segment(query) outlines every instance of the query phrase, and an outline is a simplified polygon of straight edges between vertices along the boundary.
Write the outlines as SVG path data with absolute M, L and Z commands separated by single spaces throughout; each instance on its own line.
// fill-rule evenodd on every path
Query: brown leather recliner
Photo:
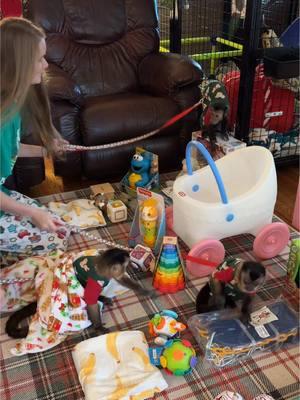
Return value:
M 46 83 L 51 101 L 53 121 L 63 137 L 73 144 L 90 146 L 116 142 L 121 140 L 134 138 L 161 126 L 170 118 L 199 100 L 200 94 L 198 86 L 202 78 L 202 71 L 200 66 L 189 58 L 175 54 L 159 54 L 159 41 L 157 7 L 155 0 L 30 0 L 28 6 L 28 17 L 44 29 L 47 36 L 47 59 L 49 66 Z M 182 121 L 147 140 L 134 144 L 109 149 L 68 154 L 65 160 L 55 162 L 55 173 L 64 177 L 75 176 L 101 180 L 120 178 L 128 169 L 135 146 L 139 145 L 159 155 L 160 171 L 174 169 L 180 164 L 186 144 L 197 121 L 197 111 L 191 114 Z

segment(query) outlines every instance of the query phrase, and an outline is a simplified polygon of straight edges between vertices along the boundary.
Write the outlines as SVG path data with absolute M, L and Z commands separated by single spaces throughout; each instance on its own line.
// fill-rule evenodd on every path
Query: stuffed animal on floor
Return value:
M 135 153 L 131 161 L 131 170 L 129 174 L 127 179 L 127 183 L 132 189 L 136 189 L 136 187 L 145 187 L 149 182 L 151 177 L 150 174 L 151 165 L 152 161 L 152 155 L 146 152 L 142 154 Z

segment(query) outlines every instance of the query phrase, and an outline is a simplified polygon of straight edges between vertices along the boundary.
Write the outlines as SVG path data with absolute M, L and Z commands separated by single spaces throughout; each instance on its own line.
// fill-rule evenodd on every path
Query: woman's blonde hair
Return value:
M 50 154 L 53 153 L 53 139 L 60 137 L 53 125 L 51 119 L 49 101 L 43 82 L 39 84 L 32 84 L 32 80 L 34 72 L 34 63 L 38 56 L 38 52 L 40 41 L 45 38 L 44 32 L 30 21 L 23 18 L 5 18 L 0 23 L 0 30 L 1 38 L 0 42 L 1 50 L 0 56 L 1 78 L 1 125 L 16 112 L 21 112 L 22 116 L 22 126 L 26 128 L 30 125 L 30 131 L 38 138 L 42 145 L 46 147 Z

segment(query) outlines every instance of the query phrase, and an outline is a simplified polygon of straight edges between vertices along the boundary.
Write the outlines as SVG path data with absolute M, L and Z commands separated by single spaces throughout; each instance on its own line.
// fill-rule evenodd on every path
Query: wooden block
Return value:
M 105 198 L 108 200 L 110 200 L 114 198 L 114 194 L 115 192 L 111 184 L 109 183 L 102 183 L 104 184 L 99 184 L 90 186 L 91 191 L 93 196 L 95 196 L 98 194 L 103 193 Z
M 107 215 L 111 222 L 116 223 L 127 220 L 127 208 L 124 203 L 120 200 L 112 200 L 108 202 L 107 207 Z

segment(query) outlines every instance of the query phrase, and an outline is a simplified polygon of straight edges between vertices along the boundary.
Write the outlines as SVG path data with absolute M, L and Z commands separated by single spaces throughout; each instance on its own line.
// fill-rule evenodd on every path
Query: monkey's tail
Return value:
M 23 308 L 13 313 L 7 320 L 5 330 L 8 336 L 9 336 L 16 339 L 23 338 L 27 336 L 29 330 L 29 326 L 20 327 L 18 326 L 24 319 L 29 317 L 35 314 L 37 309 L 37 302 L 34 302 L 29 304 Z

